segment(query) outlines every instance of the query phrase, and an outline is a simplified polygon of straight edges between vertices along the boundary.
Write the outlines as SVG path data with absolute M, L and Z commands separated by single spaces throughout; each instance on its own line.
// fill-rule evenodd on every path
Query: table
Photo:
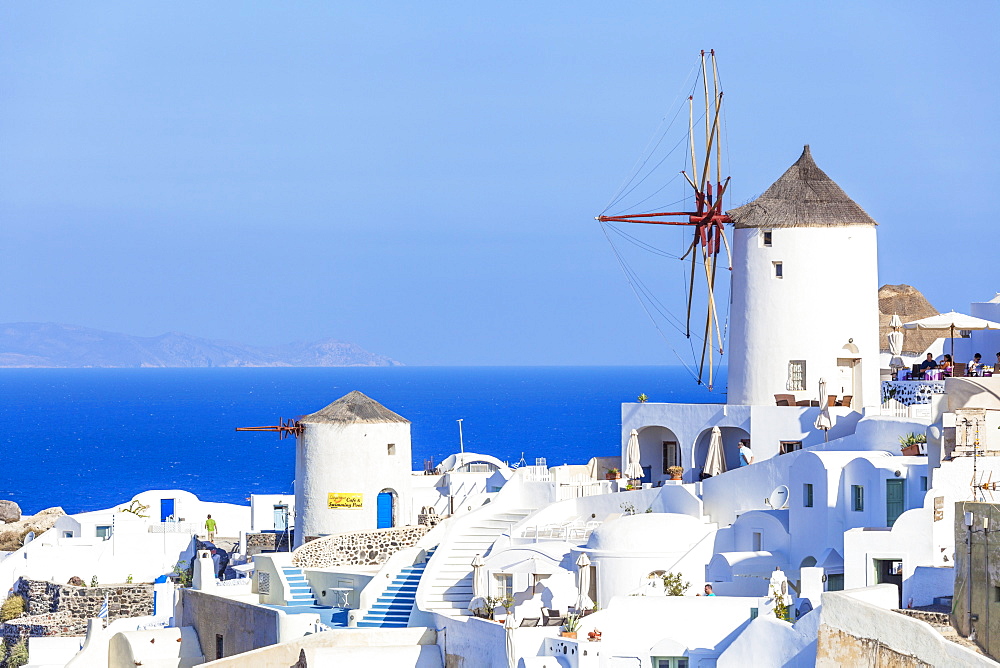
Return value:
M 906 406 L 931 403 L 933 395 L 944 394 L 945 390 L 945 380 L 915 380 L 913 381 L 882 381 L 882 402 L 884 403 L 891 399 L 893 399 Z
M 349 593 L 353 591 L 353 588 L 327 588 L 329 591 L 334 592 L 337 598 L 338 605 L 334 607 L 340 607 L 345 609 L 349 609 Z

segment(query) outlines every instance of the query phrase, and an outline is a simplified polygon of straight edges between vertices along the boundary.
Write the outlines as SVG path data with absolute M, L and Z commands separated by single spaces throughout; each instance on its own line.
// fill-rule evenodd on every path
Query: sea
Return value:
M 360 391 L 411 421 L 413 469 L 422 470 L 426 461 L 438 462 L 459 450 L 459 418 L 466 451 L 489 454 L 514 464 L 544 458 L 549 466 L 570 463 L 585 463 L 592 457 L 620 454 L 621 405 L 645 394 L 651 402 L 724 403 L 725 375 L 711 393 L 683 367 L 349 367 L 347 368 L 47 369 L 0 369 L 0 499 L 14 499 L 28 515 L 56 505 L 71 513 L 109 508 L 126 502 L 139 492 L 158 489 L 186 489 L 205 501 L 247 503 L 251 493 L 289 493 L 293 490 L 295 442 L 272 432 L 236 432 L 235 427 L 277 425 L 280 419 L 297 418 L 320 409 L 354 389 Z

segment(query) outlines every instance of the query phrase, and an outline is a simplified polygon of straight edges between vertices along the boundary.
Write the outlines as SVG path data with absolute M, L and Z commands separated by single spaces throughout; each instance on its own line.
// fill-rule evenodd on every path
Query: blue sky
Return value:
M 54 321 L 151 336 L 170 330 L 261 344 L 336 337 L 411 364 L 661 364 L 675 360 L 634 299 L 594 216 L 600 213 L 683 88 L 700 49 L 716 48 L 724 87 L 733 202 L 750 199 L 776 180 L 808 142 L 819 165 L 879 221 L 880 282 L 914 284 L 941 310 L 963 309 L 1000 291 L 989 199 L 998 178 L 998 4 L 972 2 L 955 11 L 941 3 L 653 3 L 241 3 L 21 3 L 0 5 L 0 321 Z M 676 274 L 650 276 L 672 308 L 681 310 Z M 680 237 L 648 237 L 673 249 Z

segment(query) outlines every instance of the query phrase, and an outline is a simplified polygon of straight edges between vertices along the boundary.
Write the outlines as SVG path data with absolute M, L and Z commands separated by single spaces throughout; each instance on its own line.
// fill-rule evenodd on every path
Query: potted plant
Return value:
M 926 444 L 926 434 L 916 434 L 912 432 L 898 438 L 901 448 L 902 456 L 913 456 L 921 454 L 920 452 L 922 444 Z
M 616 480 L 621 478 L 621 471 L 617 468 L 611 468 L 607 470 L 606 477 L 607 480 Z
M 683 472 L 683 467 L 679 466 L 671 466 L 667 468 L 667 473 L 671 476 L 670 480 L 681 480 Z
M 589 641 L 593 642 L 601 640 L 601 632 L 599 629 L 595 629 L 587 633 Z
M 567 614 L 561 634 L 562 637 L 577 639 L 577 632 L 581 624 L 579 615 L 575 614 Z

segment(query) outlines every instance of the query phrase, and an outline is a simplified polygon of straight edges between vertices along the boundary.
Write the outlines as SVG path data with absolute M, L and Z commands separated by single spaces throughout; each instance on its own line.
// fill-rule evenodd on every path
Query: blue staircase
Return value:
M 319 602 L 316 598 L 302 570 L 298 568 L 286 567 L 282 567 L 283 574 L 289 586 L 288 594 L 286 597 L 286 604 L 294 606 L 320 606 Z
M 417 588 L 427 563 L 426 559 L 424 563 L 401 569 L 396 575 L 392 582 L 357 624 L 359 628 L 403 628 L 407 627 L 410 615 L 415 603 Z M 427 551 L 428 561 L 436 548 Z

